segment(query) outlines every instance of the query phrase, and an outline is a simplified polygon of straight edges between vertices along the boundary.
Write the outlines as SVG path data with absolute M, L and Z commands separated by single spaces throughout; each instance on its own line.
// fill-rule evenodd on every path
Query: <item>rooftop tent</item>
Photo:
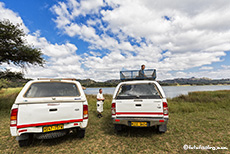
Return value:
M 120 80 L 124 81 L 127 80 L 155 80 L 156 78 L 156 69 L 148 69 L 144 70 L 144 76 L 139 73 L 140 70 L 134 70 L 124 71 L 120 71 Z

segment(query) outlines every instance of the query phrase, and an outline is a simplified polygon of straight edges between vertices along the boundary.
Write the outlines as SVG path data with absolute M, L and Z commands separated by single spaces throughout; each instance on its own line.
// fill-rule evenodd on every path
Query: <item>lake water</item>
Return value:
M 162 86 L 162 88 L 163 88 L 167 98 L 172 98 L 178 96 L 182 94 L 185 95 L 189 93 L 189 92 L 198 91 L 208 91 L 225 90 L 230 90 L 230 85 L 208 85 L 204 86 Z M 96 95 L 98 92 L 99 88 L 85 88 L 87 89 L 83 91 L 87 94 L 92 94 Z M 115 87 L 110 87 L 108 88 L 102 88 L 104 94 L 113 94 Z

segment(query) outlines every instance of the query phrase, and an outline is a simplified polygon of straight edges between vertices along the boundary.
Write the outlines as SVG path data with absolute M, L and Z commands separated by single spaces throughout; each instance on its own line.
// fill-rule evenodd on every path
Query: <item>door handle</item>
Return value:
M 144 100 L 138 99 L 134 99 L 134 102 L 142 102 Z
M 141 104 L 136 104 L 136 106 L 141 106 Z
M 49 109 L 50 112 L 57 111 L 57 108 L 53 109 Z

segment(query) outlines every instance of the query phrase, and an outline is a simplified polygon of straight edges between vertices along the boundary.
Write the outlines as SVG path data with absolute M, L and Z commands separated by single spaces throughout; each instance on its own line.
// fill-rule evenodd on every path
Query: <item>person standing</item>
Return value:
M 105 99 L 104 98 L 102 93 L 102 89 L 99 89 L 99 93 L 97 95 L 97 109 L 98 115 L 97 115 L 100 119 L 102 116 L 102 114 L 101 114 L 103 111 L 103 104 Z
M 143 78 L 148 76 L 145 75 L 144 68 L 145 70 L 145 65 L 141 65 L 141 70 L 139 70 L 139 77 Z

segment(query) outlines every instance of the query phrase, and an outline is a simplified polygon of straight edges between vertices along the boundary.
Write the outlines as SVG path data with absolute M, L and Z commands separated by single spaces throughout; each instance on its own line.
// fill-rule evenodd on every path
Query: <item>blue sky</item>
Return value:
M 201 2 L 175 0 L 173 4 L 168 0 L 161 1 L 141 0 L 119 0 L 115 1 L 109 0 L 65 0 L 61 1 L 55 0 L 35 0 L 31 1 L 21 0 L 0 0 L 0 20 L 8 19 L 14 23 L 22 23 L 22 27 L 27 34 L 26 38 L 27 42 L 42 50 L 46 61 L 45 68 L 36 67 L 32 66 L 24 70 L 13 65 L 3 64 L 1 68 L 8 68 L 15 71 L 23 71 L 26 77 L 34 78 L 43 77 L 72 77 L 84 79 L 89 78 L 99 81 L 111 79 L 118 79 L 120 70 L 140 69 L 140 65 L 145 64 L 147 68 L 157 68 L 158 80 L 177 78 L 181 78 L 196 77 L 200 78 L 205 77 L 214 79 L 221 78 L 229 78 L 230 70 L 230 2 L 223 0 L 218 1 L 212 0 L 204 0 Z

